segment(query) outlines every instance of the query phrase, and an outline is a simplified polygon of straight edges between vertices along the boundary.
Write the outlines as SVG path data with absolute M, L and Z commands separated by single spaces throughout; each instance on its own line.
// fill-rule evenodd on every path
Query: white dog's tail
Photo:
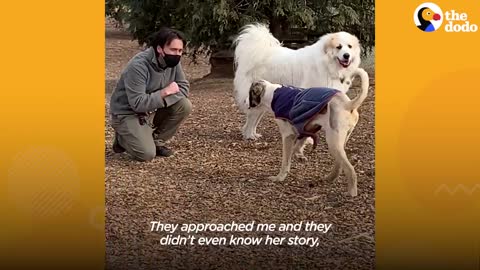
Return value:
M 369 82 L 369 76 L 367 72 L 363 69 L 358 67 L 354 73 L 355 77 L 356 75 L 360 76 L 361 80 L 361 91 L 359 95 L 353 99 L 346 105 L 346 109 L 350 111 L 357 109 L 363 102 L 366 98 L 368 94 Z
M 264 63 L 271 54 L 271 47 L 280 47 L 281 45 L 280 41 L 273 36 L 266 25 L 257 23 L 244 26 L 233 42 L 235 49 L 234 53 L 235 57 L 235 72 L 234 87 L 236 92 L 235 96 L 238 106 L 245 108 L 248 102 L 248 94 L 251 83 L 255 80 L 263 78 L 256 77 L 255 70 Z
M 269 56 L 269 54 L 271 47 L 277 47 L 281 46 L 280 41 L 273 36 L 266 25 L 258 23 L 250 24 L 243 27 L 238 35 L 233 42 L 233 46 L 235 46 L 235 62 L 236 66 L 246 71 L 250 70 L 258 64 L 263 62 L 266 56 Z

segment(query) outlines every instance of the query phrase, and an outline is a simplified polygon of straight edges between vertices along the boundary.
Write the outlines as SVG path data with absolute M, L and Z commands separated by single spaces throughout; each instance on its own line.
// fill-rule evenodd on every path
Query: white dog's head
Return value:
M 326 55 L 333 61 L 331 62 L 335 61 L 339 68 L 348 68 L 351 66 L 355 68 L 359 66 L 360 62 L 360 57 L 361 49 L 359 41 L 357 37 L 349 33 L 345 32 L 338 32 L 336 33 L 331 33 L 324 36 L 324 45 L 323 49 Z

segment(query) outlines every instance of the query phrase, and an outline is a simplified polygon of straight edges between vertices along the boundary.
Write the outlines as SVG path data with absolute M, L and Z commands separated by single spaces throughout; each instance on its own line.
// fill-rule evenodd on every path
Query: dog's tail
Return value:
M 266 25 L 258 23 L 250 24 L 243 26 L 239 34 L 234 40 L 232 45 L 235 47 L 235 65 L 245 70 L 251 70 L 256 65 L 263 62 L 263 61 L 269 54 L 271 47 L 277 47 L 281 46 L 280 41 L 273 36 Z
M 280 47 L 281 45 L 280 41 L 273 36 L 266 25 L 257 23 L 244 26 L 241 30 L 239 34 L 235 39 L 231 45 L 235 47 L 234 54 L 234 65 L 235 69 L 234 88 L 236 93 L 235 96 L 237 104 L 243 107 L 248 104 L 248 94 L 251 83 L 255 80 L 260 79 L 255 73 L 259 66 L 263 64 L 271 54 L 272 47 Z
M 350 111 L 357 109 L 363 102 L 366 98 L 368 94 L 369 82 L 369 76 L 367 72 L 363 69 L 358 67 L 354 73 L 354 76 L 358 75 L 361 79 L 361 91 L 359 95 L 350 101 L 346 104 L 346 109 Z

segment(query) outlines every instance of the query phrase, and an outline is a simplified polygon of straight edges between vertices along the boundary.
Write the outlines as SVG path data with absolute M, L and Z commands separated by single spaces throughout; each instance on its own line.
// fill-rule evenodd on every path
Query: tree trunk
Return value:
M 288 22 L 287 17 L 282 16 L 282 17 L 275 16 L 271 16 L 270 19 L 269 23 L 269 27 L 271 32 L 276 38 L 281 40 L 288 32 L 290 27 Z
M 210 57 L 209 62 L 211 66 L 211 72 L 206 76 L 216 78 L 234 78 L 234 52 L 231 50 L 217 50 L 213 51 Z M 269 25 L 271 33 L 278 39 L 282 39 L 286 32 L 288 28 L 288 22 L 286 17 L 280 17 L 272 16 L 270 20 L 270 25 Z
M 209 77 L 220 78 L 234 78 L 234 52 L 231 50 L 221 50 L 212 52 L 209 60 L 211 67 L 210 74 L 206 75 Z
M 278 39 L 280 39 L 282 35 L 282 24 L 280 18 L 276 16 L 271 16 L 270 19 L 269 25 L 270 31 L 273 35 L 275 37 Z

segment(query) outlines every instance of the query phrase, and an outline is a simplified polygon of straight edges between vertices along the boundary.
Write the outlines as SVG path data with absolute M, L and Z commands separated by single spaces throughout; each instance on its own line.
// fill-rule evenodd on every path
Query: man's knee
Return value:
M 156 155 L 156 150 L 154 146 L 153 148 L 149 147 L 151 148 L 139 149 L 132 149 L 132 153 L 131 154 L 137 161 L 146 162 L 150 161 L 154 159 Z
M 187 98 L 181 98 L 175 105 L 174 103 L 175 109 L 175 114 L 182 118 L 184 118 L 188 116 L 191 113 L 192 109 L 192 105 L 191 101 Z
M 136 141 L 127 146 L 126 147 L 127 152 L 137 161 L 146 162 L 150 161 L 154 159 L 156 155 L 156 148 L 152 138 L 151 144 L 150 142 L 142 141 Z

